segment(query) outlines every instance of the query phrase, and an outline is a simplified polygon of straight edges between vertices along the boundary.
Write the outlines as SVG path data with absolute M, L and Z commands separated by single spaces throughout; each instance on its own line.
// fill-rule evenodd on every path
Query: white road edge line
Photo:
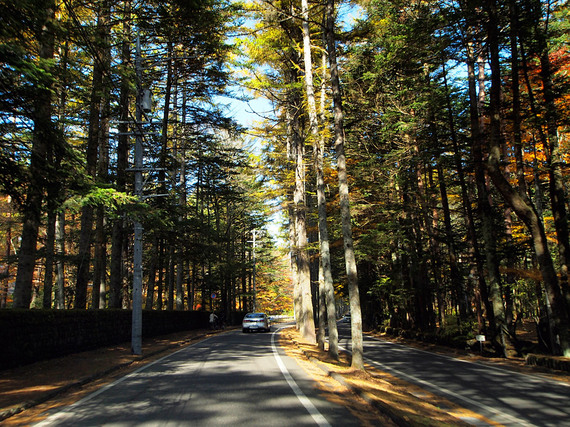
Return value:
M 317 425 L 325 427 L 330 427 L 330 423 L 326 419 L 318 410 L 310 400 L 303 392 L 290 374 L 278 353 L 278 350 L 275 344 L 275 337 L 279 332 L 281 330 L 292 326 L 285 326 L 287 327 L 282 327 L 273 332 L 271 339 L 272 350 L 277 363 L 285 379 L 301 403 L 313 418 Z
M 493 370 L 509 374 L 512 374 L 513 371 L 481 361 L 474 361 L 466 360 L 447 355 L 445 354 L 435 353 L 418 348 L 414 348 L 415 351 L 436 356 L 461 363 L 471 364 L 486 370 Z M 529 381 L 536 383 L 541 383 L 548 382 L 559 386 L 570 387 L 570 383 L 563 382 L 554 380 L 550 378 L 532 373 L 521 373 L 519 374 L 529 378 Z M 406 346 L 387 339 L 379 339 L 373 336 L 368 335 L 367 338 L 372 341 L 388 344 L 400 347 L 406 347 Z
M 136 375 L 146 369 L 176 354 L 185 350 L 187 345 L 179 350 L 168 354 L 156 360 L 142 366 L 134 371 L 99 389 L 83 398 L 64 408 L 62 410 L 51 415 L 42 421 L 34 425 L 34 427 L 42 427 L 51 426 L 53 423 L 62 419 L 69 415 L 74 408 L 88 401 L 109 389 L 119 384 L 127 379 Z M 199 342 L 203 342 L 211 338 L 206 338 Z
M 516 425 L 531 427 L 535 425 L 529 423 L 526 421 L 497 410 L 494 408 L 478 402 L 469 398 L 462 396 L 447 389 L 436 385 L 388 366 L 365 357 L 365 361 L 373 365 L 377 366 L 386 371 L 394 373 L 398 376 L 402 377 L 439 391 L 443 394 L 465 402 L 484 410 L 488 411 L 496 416 L 507 418 L 510 422 L 518 423 Z M 351 354 L 353 353 L 346 348 L 339 346 L 341 348 Z

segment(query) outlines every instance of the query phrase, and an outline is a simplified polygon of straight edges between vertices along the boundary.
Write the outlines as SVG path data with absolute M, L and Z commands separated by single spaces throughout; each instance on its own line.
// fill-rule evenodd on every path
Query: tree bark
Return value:
M 326 242 L 321 247 L 321 262 L 323 265 L 323 290 L 325 294 L 325 299 L 329 341 L 329 348 L 328 353 L 331 358 L 337 361 L 339 356 L 338 337 L 338 332 L 336 318 L 336 305 L 332 272 L 330 250 L 330 244 L 328 232 L 326 202 L 326 196 L 324 178 L 324 162 L 325 136 L 323 132 L 319 139 L 320 143 L 315 154 L 316 161 L 317 189 L 319 216 L 319 234 L 320 242 Z M 322 69 L 321 100 L 321 123 L 325 123 L 325 113 L 327 65 L 328 58 L 325 49 L 322 50 Z M 323 33 L 323 41 L 326 46 L 325 36 Z M 324 230 L 323 234 L 320 230 Z
M 30 181 L 23 209 L 23 224 L 14 294 L 14 308 L 29 308 L 32 297 L 32 285 L 35 268 L 37 240 L 41 219 L 42 204 L 45 186 L 45 177 L 47 173 L 46 157 L 50 146 L 54 146 L 55 130 L 52 121 L 52 102 L 51 89 L 53 85 L 52 76 L 43 76 L 45 80 L 36 90 L 34 103 L 32 147 L 29 171 L 30 175 Z M 38 5 L 38 11 L 43 14 L 42 20 L 43 24 L 37 35 L 39 47 L 39 60 L 45 63 L 43 67 L 49 67 L 47 62 L 53 59 L 55 38 L 53 30 L 56 8 L 55 1 L 47 0 L 42 4 Z
M 105 86 L 105 74 L 109 72 L 109 66 L 105 61 L 106 53 L 105 42 L 108 29 L 107 15 L 108 2 L 104 2 L 98 12 L 97 31 L 99 39 L 96 45 L 93 69 L 92 90 L 90 103 L 89 124 L 86 154 L 86 171 L 88 176 L 95 180 L 99 155 L 98 152 L 101 145 L 100 139 L 103 133 L 102 112 L 103 108 L 104 93 L 108 90 Z M 94 207 L 90 205 L 85 205 L 82 210 L 81 221 L 81 227 L 77 260 L 76 296 L 75 309 L 83 309 L 87 307 L 87 293 L 91 263 L 91 247 L 93 239 Z M 99 302 L 92 301 L 93 306 Z
M 55 238 L 56 216 L 57 214 L 54 209 L 49 209 L 46 227 L 46 241 L 45 248 L 46 252 L 45 261 L 44 286 L 42 307 L 45 309 L 50 309 L 52 305 L 53 279 L 55 252 Z
M 131 1 L 124 1 L 125 12 L 121 45 L 121 60 L 122 72 L 119 99 L 120 121 L 118 126 L 119 132 L 117 148 L 117 158 L 116 187 L 118 191 L 125 192 L 127 180 L 126 171 L 128 167 L 128 152 L 129 146 L 128 135 L 129 103 L 131 92 L 128 69 L 131 65 L 131 56 L 129 42 L 131 31 L 129 22 Z M 113 221 L 111 241 L 111 250 L 110 273 L 108 295 L 108 308 L 121 308 L 121 297 L 124 275 L 123 257 L 126 237 L 125 228 L 125 218 L 124 214 Z
M 324 142 L 319 134 L 319 127 L 315 96 L 312 60 L 312 53 L 309 22 L 309 9 L 307 0 L 302 0 L 302 18 L 304 65 L 310 132 L 313 147 L 314 163 L 316 178 L 319 241 L 320 249 L 320 256 L 319 271 L 323 273 L 319 275 L 319 301 L 327 303 L 327 309 L 331 308 L 327 301 L 327 294 L 330 299 L 330 291 L 333 287 L 328 233 L 325 190 L 323 170 L 323 156 Z M 324 327 L 320 326 L 319 331 L 319 344 L 324 350 Z M 337 339 L 333 341 L 333 346 L 330 352 L 332 357 L 338 358 Z M 329 333 L 336 333 L 336 320 L 331 331 L 329 321 Z M 323 309 L 318 321 L 324 325 Z M 331 315 L 335 316 L 334 307 Z
M 552 318 L 558 338 L 558 342 L 553 344 L 556 353 L 570 357 L 570 325 L 569 318 L 552 259 L 548 246 L 544 227 L 533 206 L 515 190 L 504 176 L 500 168 L 500 90 L 501 82 L 499 60 L 498 27 L 496 4 L 496 0 L 486 0 L 485 5 L 488 16 L 488 34 L 491 57 L 491 66 L 490 133 L 490 149 L 487 168 L 494 184 L 505 200 L 513 209 L 528 228 L 532 236 L 534 249 L 540 268 L 548 297 L 552 310 Z
M 358 282 L 357 266 L 353 244 L 350 208 L 348 179 L 345 154 L 344 115 L 336 55 L 336 41 L 334 31 L 334 0 L 327 0 L 326 9 L 326 29 L 327 49 L 329 61 L 334 110 L 334 118 L 335 150 L 337 158 L 337 165 L 339 184 L 339 192 L 346 270 L 348 283 L 351 315 L 352 349 L 352 358 L 351 367 L 360 370 L 364 369 L 363 353 L 362 320 Z
M 570 263 L 570 240 L 568 224 L 568 216 L 566 208 L 567 203 L 562 169 L 565 163 L 561 155 L 558 133 L 558 111 L 556 106 L 552 70 L 547 39 L 548 27 L 543 27 L 536 21 L 536 34 L 538 42 L 541 68 L 540 77 L 542 81 L 544 105 L 545 110 L 544 114 L 547 132 L 547 143 L 545 143 L 545 150 L 547 154 L 549 177 L 549 191 L 556 232 L 560 266 L 560 285 L 568 317 L 570 317 L 570 288 L 568 282 Z M 533 2 L 538 10 L 542 7 L 540 3 Z M 545 22 L 549 22 L 548 15 Z
M 477 236 L 470 194 L 465 178 L 465 174 L 461 157 L 457 134 L 455 129 L 454 118 L 449 91 L 447 83 L 447 73 L 443 72 L 443 77 L 446 90 L 446 98 L 448 122 L 451 133 L 451 138 L 453 149 L 453 156 L 461 191 L 462 204 L 467 231 L 467 237 L 470 244 L 470 251 L 473 257 L 474 268 L 477 273 L 479 293 L 481 289 L 486 289 L 486 281 L 484 275 L 484 269 Z M 468 316 L 468 302 L 465 287 L 456 288 L 458 302 L 460 307 L 460 312 L 463 317 Z M 479 302 L 476 307 L 479 325 L 479 332 L 483 331 L 482 311 Z M 471 74 L 473 74 L 473 63 L 468 64 Z
M 59 212 L 56 223 L 56 232 L 57 258 L 57 279 L 56 281 L 57 285 L 55 295 L 55 307 L 58 309 L 65 309 L 65 265 L 63 259 L 65 255 L 65 212 Z

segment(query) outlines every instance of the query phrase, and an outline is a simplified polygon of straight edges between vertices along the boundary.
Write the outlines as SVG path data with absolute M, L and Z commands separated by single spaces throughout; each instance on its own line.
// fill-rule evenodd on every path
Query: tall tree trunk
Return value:
M 87 290 L 88 286 L 91 257 L 91 246 L 93 223 L 93 206 L 86 206 L 82 208 L 81 219 L 81 228 L 79 242 L 79 248 L 77 258 L 77 272 L 75 302 L 74 308 L 78 309 L 85 309 L 87 306 Z
M 105 308 L 106 300 L 107 245 L 106 218 L 104 206 L 99 206 L 96 211 L 95 232 L 94 271 L 92 295 L 92 306 L 94 309 Z M 97 172 L 98 181 L 104 184 L 109 184 L 108 170 L 109 166 L 109 141 L 108 137 L 111 112 L 111 104 L 110 84 L 103 84 L 101 116 L 99 124 Z M 104 1 L 101 15 L 102 23 L 100 33 L 102 48 L 102 62 L 105 69 L 109 70 L 111 61 L 109 16 L 110 12 L 109 1 Z
M 45 182 L 45 178 L 48 172 L 45 162 L 50 146 L 54 146 L 55 130 L 52 121 L 52 100 L 51 91 L 53 84 L 52 76 L 47 71 L 43 77 L 44 81 L 35 89 L 33 122 L 34 126 L 32 140 L 32 147 L 29 171 L 30 171 L 30 180 L 24 205 L 22 219 L 23 224 L 19 251 L 18 266 L 14 294 L 14 308 L 29 308 L 32 297 L 32 285 L 35 267 L 38 232 L 41 221 L 41 213 Z M 41 29 L 38 30 L 37 39 L 39 46 L 39 59 L 42 63 L 41 67 L 49 70 L 49 62 L 54 58 L 54 47 L 55 39 L 53 30 L 56 8 L 55 0 L 46 0 L 37 6 L 38 13 L 43 13 Z
M 65 251 L 65 211 L 61 210 L 56 212 L 54 207 L 53 211 L 55 216 L 54 233 L 55 242 L 54 243 L 54 258 L 56 270 L 56 285 L 54 295 L 55 301 L 54 305 L 56 309 L 65 309 L 65 265 L 64 261 Z M 64 119 L 67 115 L 66 108 L 68 95 L 67 90 L 69 83 L 67 80 L 68 68 L 69 42 L 65 40 L 64 44 L 60 68 L 63 79 L 60 83 L 62 88 L 60 95 L 58 110 L 58 120 L 60 124 L 60 132 L 63 133 Z M 54 200 L 61 201 L 64 197 L 63 190 L 63 186 L 61 182 L 53 182 L 53 178 L 49 188 L 54 188 Z M 65 153 L 61 150 L 56 149 L 54 153 L 55 164 L 61 164 Z
M 322 139 L 319 134 L 319 126 L 317 112 L 313 79 L 312 52 L 311 45 L 309 21 L 309 11 L 308 0 L 302 0 L 302 21 L 304 65 L 310 133 L 312 141 L 316 176 L 317 205 L 318 215 L 318 225 L 320 252 L 319 271 L 322 271 L 322 286 L 320 285 L 321 281 L 319 278 L 319 292 L 324 298 L 327 293 L 327 288 L 333 289 L 327 221 L 325 187 L 323 173 L 323 152 Z M 319 330 L 320 341 L 319 344 L 324 350 L 324 329 L 322 326 Z M 319 322 L 324 324 L 324 317 L 319 316 Z M 319 301 L 326 301 L 326 299 L 319 298 Z M 320 314 L 324 313 L 321 309 Z
M 358 282 L 357 266 L 353 244 L 350 207 L 348 180 L 345 154 L 344 115 L 336 55 L 336 41 L 334 31 L 334 0 L 327 0 L 326 9 L 326 29 L 327 49 L 329 60 L 334 109 L 335 153 L 336 151 L 339 186 L 339 192 L 346 270 L 348 282 L 351 316 L 352 348 L 352 359 L 351 366 L 356 369 L 364 370 L 363 351 L 362 320 Z
M 98 159 L 98 151 L 101 144 L 100 139 L 103 133 L 102 115 L 104 95 L 108 89 L 105 80 L 105 76 L 109 71 L 109 66 L 104 59 L 107 57 L 105 43 L 108 30 L 108 2 L 103 2 L 99 11 L 97 25 L 98 43 L 95 43 L 96 48 L 93 68 L 92 89 L 90 104 L 89 124 L 86 154 L 86 172 L 91 178 L 95 179 L 97 171 Z M 76 294 L 75 309 L 83 309 L 87 307 L 87 293 L 91 260 L 91 248 L 93 237 L 94 207 L 90 205 L 85 205 L 82 210 L 80 235 L 77 262 Z M 99 302 L 92 301 L 93 306 Z
M 151 255 L 149 258 L 147 278 L 147 290 L 145 304 L 145 310 L 153 310 L 154 295 L 154 291 L 156 280 L 157 261 L 159 248 L 159 239 L 155 237 L 152 244 L 152 248 Z
M 458 140 L 457 133 L 455 127 L 454 116 L 447 81 L 447 74 L 445 71 L 443 74 L 446 91 L 446 98 L 448 122 L 451 132 L 451 138 L 454 156 L 454 161 L 457 173 L 461 191 L 462 204 L 467 231 L 467 237 L 470 244 L 470 250 L 472 254 L 478 279 L 478 285 L 479 291 L 475 294 L 480 294 L 482 290 L 485 290 L 485 294 L 480 295 L 486 297 L 486 292 L 487 287 L 484 272 L 484 268 L 481 254 L 479 248 L 471 199 L 466 181 Z M 456 290 L 458 297 L 460 309 L 460 313 L 463 317 L 467 316 L 467 296 L 464 288 L 460 288 Z M 476 306 L 479 325 L 479 332 L 483 332 L 482 310 L 478 302 Z M 468 64 L 470 74 L 474 76 L 474 66 L 471 59 Z M 474 90 L 474 77 L 470 83 L 470 91 Z M 471 113 L 476 114 L 476 110 Z
M 12 242 L 12 207 L 11 198 L 12 197 L 8 196 L 7 201 L 8 205 L 8 209 L 6 223 L 7 227 L 5 235 L 5 257 L 6 261 L 9 260 L 11 256 Z M 6 262 L 4 270 L 1 273 L 1 277 L 2 287 L 0 290 L 0 309 L 7 308 L 7 303 L 8 291 L 9 287 L 11 271 L 9 262 Z
M 329 341 L 329 348 L 328 352 L 330 357 L 337 360 L 339 356 L 337 323 L 336 320 L 336 306 L 332 273 L 330 250 L 330 245 L 328 231 L 326 205 L 326 196 L 324 178 L 324 163 L 325 135 L 323 132 L 319 139 L 320 142 L 315 151 L 315 166 L 317 178 L 317 190 L 319 217 L 319 237 L 321 244 L 321 259 L 323 278 L 323 290 L 325 294 L 325 299 Z M 321 123 L 325 123 L 327 67 L 328 59 L 325 48 L 322 51 L 322 61 L 321 65 L 322 69 L 321 98 Z M 326 39 L 324 33 L 323 38 L 324 45 L 326 45 Z
M 558 133 L 559 116 L 555 101 L 554 87 L 548 40 L 548 29 L 549 15 L 545 20 L 546 24 L 540 25 L 540 22 L 535 22 L 536 35 L 538 40 L 540 60 L 540 75 L 542 82 L 544 105 L 544 117 L 546 121 L 547 139 L 545 150 L 548 154 L 549 189 L 552 209 L 557 239 L 560 264 L 560 285 L 566 307 L 567 314 L 570 318 L 570 289 L 568 281 L 570 262 L 570 240 L 568 224 L 568 217 L 566 207 L 566 196 L 562 169 L 565 164 L 561 154 Z M 539 11 L 542 5 L 535 0 L 534 5 Z
M 293 285 L 293 300 L 296 325 L 297 329 L 301 329 L 303 320 L 302 289 L 301 277 L 302 273 L 299 269 L 301 264 L 298 242 L 299 241 L 298 234 L 297 207 L 298 187 L 299 179 L 297 175 L 299 166 L 298 162 L 299 156 L 298 152 L 301 148 L 300 121 L 299 115 L 301 110 L 301 97 L 295 85 L 298 79 L 297 67 L 291 67 L 285 70 L 285 81 L 288 86 L 286 94 L 285 104 L 286 126 L 287 160 L 291 171 L 295 174 L 295 179 L 290 185 L 288 189 L 290 200 L 288 204 L 289 222 L 289 237 L 291 249 L 291 266 Z M 292 57 L 290 61 L 297 64 L 301 63 L 298 57 Z M 282 21 L 281 25 L 285 26 L 290 23 Z
M 166 277 L 167 289 L 167 310 L 174 310 L 174 292 L 175 270 L 175 263 L 176 261 L 175 256 L 174 245 L 169 244 L 168 255 L 168 261 L 167 263 L 168 269 Z
M 65 266 L 64 262 L 65 250 L 65 212 L 59 212 L 58 215 L 56 225 L 57 262 L 57 285 L 55 295 L 55 307 L 58 309 L 65 309 Z
M 298 314 L 300 325 L 300 330 L 302 338 L 309 343 L 315 343 L 316 339 L 311 292 L 310 269 L 308 251 L 307 247 L 308 243 L 306 227 L 306 218 L 307 216 L 305 198 L 306 200 L 305 185 L 304 141 L 298 134 L 294 142 L 297 144 L 295 168 L 294 217 L 296 236 L 296 255 L 298 279 L 298 283 L 301 301 L 300 310 Z
M 158 273 L 158 283 L 156 301 L 156 306 L 158 310 L 163 310 L 163 300 L 164 278 L 164 252 L 165 254 L 164 245 L 164 241 L 161 237 L 157 237 L 157 255 L 158 263 L 157 261 Z M 204 299 L 205 294 L 201 295 Z
M 568 314 L 548 246 L 544 227 L 533 206 L 513 188 L 503 174 L 500 168 L 501 153 L 500 146 L 500 92 L 501 82 L 499 56 L 497 6 L 495 0 L 485 0 L 485 5 L 488 16 L 488 40 L 491 57 L 490 138 L 489 137 L 490 148 L 487 168 L 494 184 L 505 200 L 513 209 L 531 232 L 535 252 L 552 310 L 552 320 L 555 326 L 555 331 L 558 335 L 559 343 L 553 343 L 558 353 L 570 358 L 570 324 Z
M 131 1 L 127 0 L 124 4 L 124 14 L 123 31 L 121 43 L 121 62 L 122 70 L 119 101 L 120 118 L 117 151 L 116 189 L 125 193 L 127 180 L 126 171 L 128 164 L 128 154 L 129 146 L 128 135 L 129 103 L 131 92 L 131 84 L 127 70 L 131 67 L 131 56 L 129 42 L 131 34 L 130 23 L 130 15 Z M 112 226 L 110 271 L 108 303 L 108 308 L 121 308 L 121 295 L 124 278 L 123 256 L 126 238 L 125 227 L 125 217 L 123 213 L 119 218 L 115 219 Z
M 509 0 L 509 12 L 511 24 L 510 33 L 511 61 L 512 114 L 513 130 L 513 141 L 516 166 L 516 173 L 520 196 L 526 196 L 528 193 L 525 177 L 525 171 L 522 144 L 521 115 L 520 108 L 520 84 L 519 79 L 520 69 L 519 64 L 518 43 L 517 41 L 519 29 L 518 13 L 519 13 L 516 0 Z
M 106 248 L 105 215 L 103 207 L 98 207 L 96 211 L 96 217 L 94 257 L 93 281 L 92 298 L 92 308 L 94 309 L 105 308 L 106 296 L 106 258 L 107 252 Z
M 53 276 L 55 253 L 55 242 L 56 212 L 53 208 L 48 210 L 48 217 L 46 227 L 46 242 L 45 247 L 46 253 L 45 262 L 44 285 L 43 302 L 42 307 L 45 309 L 50 309 L 52 305 Z
M 492 301 L 492 296 L 501 296 L 497 291 L 500 287 L 500 276 L 496 254 L 496 243 L 493 222 L 492 211 L 485 173 L 482 145 L 482 131 L 480 125 L 479 107 L 485 92 L 483 86 L 480 86 L 478 96 L 476 86 L 474 51 L 470 53 L 467 61 L 468 73 L 472 151 L 477 191 L 478 211 L 481 218 L 487 273 L 489 284 L 480 282 L 480 289 L 481 297 L 485 306 L 491 335 L 491 340 L 497 349 L 504 355 L 503 333 L 505 329 L 497 328 L 495 316 L 498 307 Z M 485 67 L 480 59 L 478 63 L 480 73 Z

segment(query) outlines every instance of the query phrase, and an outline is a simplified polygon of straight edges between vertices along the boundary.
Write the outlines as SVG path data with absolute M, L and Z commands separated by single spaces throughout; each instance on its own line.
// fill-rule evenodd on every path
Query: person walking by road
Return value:
M 216 329 L 218 317 L 214 312 L 212 312 L 209 317 L 210 329 Z

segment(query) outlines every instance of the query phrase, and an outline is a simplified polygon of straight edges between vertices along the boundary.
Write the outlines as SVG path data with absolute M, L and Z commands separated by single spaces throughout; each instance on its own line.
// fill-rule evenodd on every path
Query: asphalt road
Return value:
M 466 361 L 409 347 L 395 343 L 364 336 L 364 351 L 365 361 L 382 370 L 402 379 L 415 384 L 435 394 L 446 398 L 501 425 L 510 426 L 570 426 L 570 384 L 549 379 L 542 376 L 519 373 L 486 364 Z M 342 347 L 350 350 L 350 324 L 339 323 L 339 340 Z M 491 425 L 472 419 L 464 420 L 477 425 Z
M 204 426 L 237 425 L 260 426 L 344 426 L 359 425 L 358 420 L 353 417 L 348 410 L 321 397 L 312 380 L 293 359 L 286 356 L 276 343 L 277 337 L 272 333 L 243 333 L 239 330 L 223 333 L 201 341 L 143 367 L 62 410 L 53 414 L 37 425 L 44 426 L 188 426 L 195 425 Z

